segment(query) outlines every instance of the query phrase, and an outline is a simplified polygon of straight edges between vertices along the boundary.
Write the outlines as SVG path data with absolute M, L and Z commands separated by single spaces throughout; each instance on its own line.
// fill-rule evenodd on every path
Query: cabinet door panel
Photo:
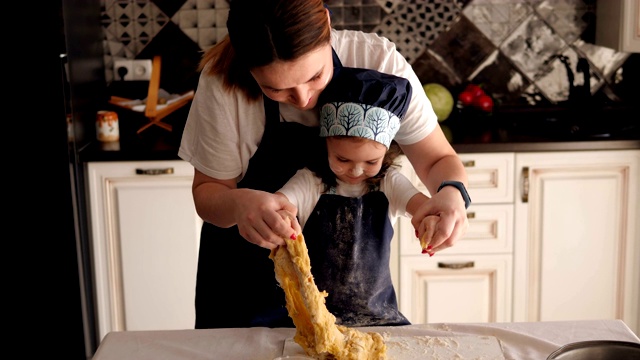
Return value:
M 194 301 L 197 260 L 202 221 L 196 213 L 191 192 L 193 169 L 191 165 L 183 161 L 148 161 L 144 162 L 100 162 L 87 164 L 95 284 L 99 334 L 102 339 L 109 331 L 142 330 L 161 330 L 193 328 L 195 321 Z
M 120 234 L 119 238 L 122 273 L 122 284 L 124 315 L 124 325 L 127 330 L 142 330 L 188 328 L 193 328 L 195 321 L 194 305 L 196 264 L 200 223 L 194 215 L 195 211 L 191 194 L 191 180 L 187 178 L 182 180 L 154 181 L 156 184 L 130 182 L 126 180 L 113 183 L 113 190 L 116 194 L 117 204 L 113 215 L 119 223 Z M 188 212 L 181 209 L 193 209 Z
M 516 159 L 517 168 L 521 171 L 522 181 L 528 184 L 528 197 L 518 196 L 516 203 L 516 225 L 514 301 L 514 321 L 541 321 L 607 319 L 622 319 L 631 327 L 635 326 L 638 308 L 638 286 L 640 279 L 637 272 L 639 255 L 637 225 L 637 220 L 639 151 L 603 151 L 597 152 L 547 153 L 517 154 Z

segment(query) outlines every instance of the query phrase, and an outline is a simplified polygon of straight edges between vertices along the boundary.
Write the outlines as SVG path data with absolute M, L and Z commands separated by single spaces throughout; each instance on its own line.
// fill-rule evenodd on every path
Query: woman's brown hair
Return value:
M 311 51 L 330 43 L 330 26 L 323 0 L 230 0 L 230 8 L 227 23 L 228 35 L 214 46 L 205 52 L 199 66 L 199 70 L 204 71 L 206 75 L 223 75 L 225 88 L 229 90 L 238 89 L 242 91 L 251 99 L 259 99 L 262 92 L 249 71 L 254 68 L 267 65 L 277 60 L 286 61 L 294 60 Z

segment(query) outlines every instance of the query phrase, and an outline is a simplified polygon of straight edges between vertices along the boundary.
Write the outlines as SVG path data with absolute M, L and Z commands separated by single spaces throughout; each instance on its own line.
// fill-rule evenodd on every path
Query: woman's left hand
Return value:
M 443 250 L 452 246 L 466 233 L 469 225 L 464 201 L 461 196 L 459 190 L 454 187 L 447 186 L 433 196 L 419 208 L 413 216 L 411 221 L 419 239 L 425 234 L 425 226 L 421 226 L 426 216 L 433 215 L 438 215 L 440 219 L 429 243 L 431 254 Z

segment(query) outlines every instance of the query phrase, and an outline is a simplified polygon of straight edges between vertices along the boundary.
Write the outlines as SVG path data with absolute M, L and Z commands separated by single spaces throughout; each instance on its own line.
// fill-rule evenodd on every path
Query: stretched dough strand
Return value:
M 306 354 L 317 359 L 356 360 L 386 360 L 386 345 L 381 335 L 374 332 L 363 332 L 337 324 L 335 316 L 328 311 L 325 304 L 325 299 L 328 295 L 326 291 L 319 291 L 312 276 L 309 256 L 304 238 L 301 233 L 296 240 L 286 239 L 287 245 L 276 248 L 272 250 L 269 257 L 274 261 L 276 279 L 285 293 L 287 311 L 297 329 L 293 340 L 302 347 Z

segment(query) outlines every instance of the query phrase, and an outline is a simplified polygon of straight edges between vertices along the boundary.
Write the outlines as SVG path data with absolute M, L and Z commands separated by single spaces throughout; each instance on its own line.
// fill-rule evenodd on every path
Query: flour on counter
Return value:
M 505 360 L 504 354 L 497 338 L 492 336 L 478 336 L 472 335 L 440 337 L 442 336 L 391 336 L 387 333 L 381 333 L 387 347 L 387 360 Z M 285 340 L 283 355 L 303 355 L 305 354 L 301 347 L 291 339 Z

